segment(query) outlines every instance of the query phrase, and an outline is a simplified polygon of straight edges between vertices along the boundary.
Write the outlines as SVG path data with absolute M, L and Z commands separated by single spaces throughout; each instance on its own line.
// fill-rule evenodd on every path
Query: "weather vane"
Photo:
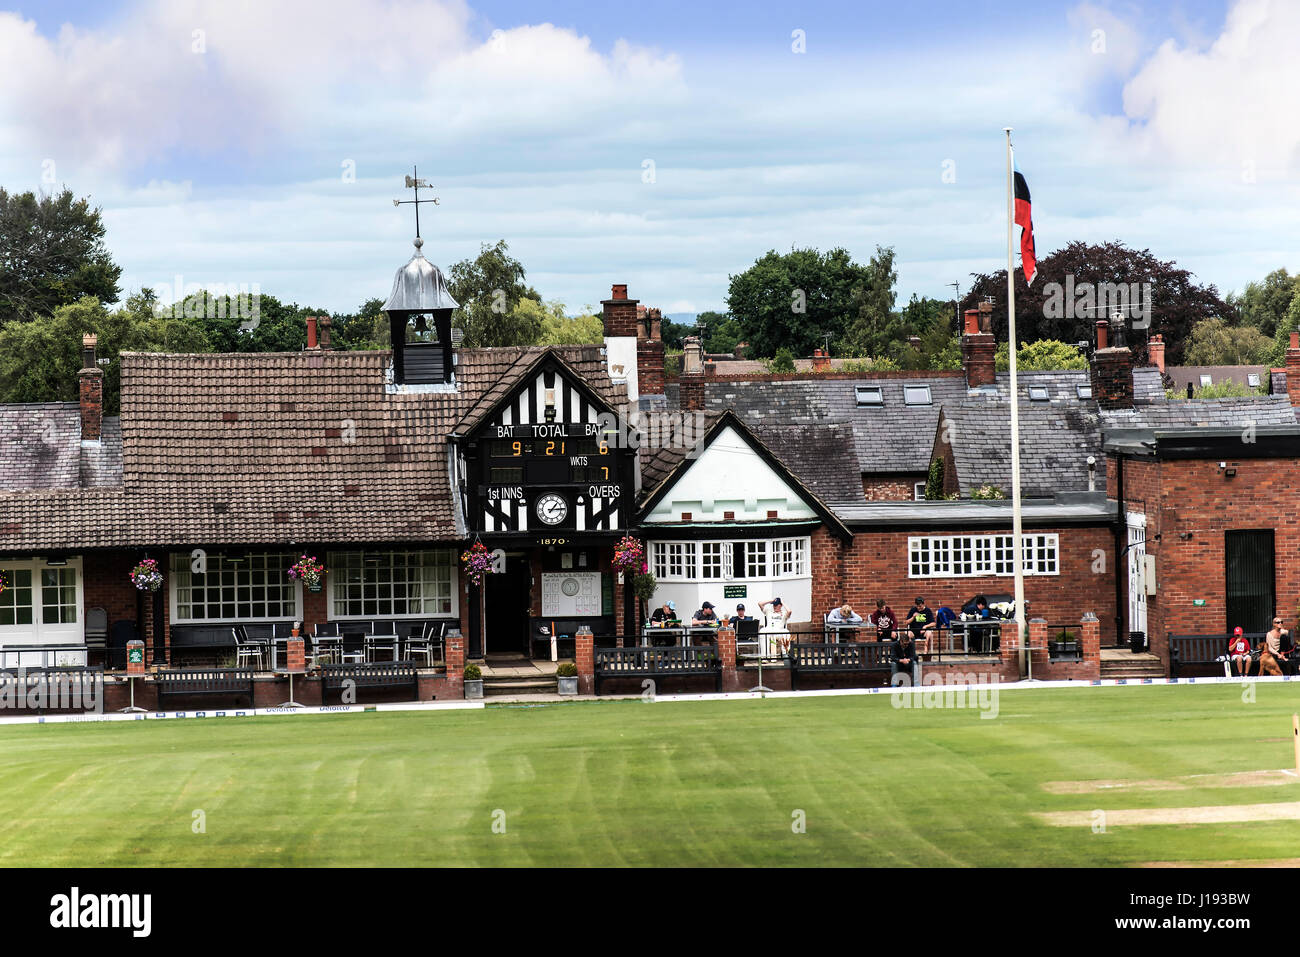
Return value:
M 413 172 L 417 175 L 405 177 L 405 187 L 414 189 L 414 200 L 393 200 L 394 207 L 406 204 L 415 204 L 416 228 L 417 239 L 420 238 L 419 215 L 419 204 L 424 203 L 440 204 L 437 197 L 421 200 L 418 194 L 420 188 L 430 188 L 426 180 L 418 178 L 418 167 L 413 167 Z

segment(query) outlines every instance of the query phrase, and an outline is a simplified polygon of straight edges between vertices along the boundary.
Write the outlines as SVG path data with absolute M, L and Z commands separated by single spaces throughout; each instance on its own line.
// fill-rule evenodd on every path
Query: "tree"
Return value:
M 585 311 L 575 316 L 566 315 L 564 303 L 557 300 L 544 304 L 532 299 L 522 299 L 518 308 L 523 309 L 538 310 L 542 312 L 542 330 L 537 344 L 545 345 L 600 344 L 604 339 L 604 328 L 602 316 L 595 313 L 591 306 L 585 307 Z
M 1239 312 L 1242 325 L 1256 328 L 1263 335 L 1271 338 L 1275 335 L 1280 324 L 1284 324 L 1288 308 L 1293 298 L 1300 293 L 1300 275 L 1291 276 L 1284 267 L 1268 274 L 1262 282 L 1250 282 L 1240 295 L 1230 294 L 1226 299 Z
M 337 314 L 332 317 L 332 344 L 335 349 L 350 351 L 388 350 L 391 346 L 391 332 L 388 318 L 382 311 L 383 299 L 373 298 L 363 303 L 354 314 Z
M 838 340 L 864 306 L 864 299 L 855 296 L 855 289 L 872 279 L 866 267 L 853 262 L 847 250 L 838 247 L 824 254 L 812 248 L 793 250 L 785 255 L 770 250 L 745 271 L 730 277 L 727 301 L 728 313 L 737 321 L 755 357 L 771 357 L 783 346 L 796 355 L 808 356 L 822 342 L 825 333 Z
M 797 369 L 792 352 L 784 347 L 777 349 L 775 357 L 767 363 L 768 370 L 774 374 L 784 374 L 795 373 Z
M 1204 319 L 1219 317 L 1231 321 L 1237 316 L 1233 307 L 1219 297 L 1215 287 L 1196 284 L 1189 271 L 1178 268 L 1174 262 L 1158 260 L 1149 250 L 1134 251 L 1117 242 L 1095 245 L 1073 242 L 1038 261 L 1039 274 L 1032 289 L 1025 284 L 1022 270 L 1016 273 L 1016 331 L 1022 343 L 1052 338 L 1064 342 L 1093 341 L 1102 284 L 1123 284 L 1130 292 L 1134 283 L 1145 308 L 1150 308 L 1150 327 L 1143 331 L 1130 330 L 1127 343 L 1133 347 L 1139 362 L 1146 362 L 1146 335 L 1161 332 L 1167 344 L 1167 363 L 1180 365 L 1192 327 Z M 993 301 L 993 332 L 1001 340 L 1006 341 L 1006 275 L 1004 271 L 975 275 L 971 292 L 964 298 L 964 308 L 972 308 L 985 297 Z M 1091 299 L 1081 291 L 1092 289 Z M 1077 294 L 1071 302 L 1070 292 Z
M 1185 362 L 1189 365 L 1250 365 L 1267 363 L 1274 349 L 1274 339 L 1264 334 L 1260 328 L 1252 325 L 1230 326 L 1223 319 L 1206 319 L 1196 324 L 1191 331 L 1190 343 L 1186 349 Z M 1276 331 L 1279 325 L 1276 321 L 1271 323 Z
M 0 187 L 0 324 L 50 315 L 56 309 L 90 295 L 110 304 L 118 300 L 121 268 L 113 263 L 103 242 L 105 231 L 99 207 L 91 208 L 87 199 L 75 199 L 70 190 L 37 198 L 34 193 L 10 194 Z
M 155 315 L 155 296 L 148 290 L 130 297 L 123 308 L 110 312 L 93 296 L 57 308 L 52 316 L 40 316 L 0 328 L 0 402 L 76 401 L 78 394 L 78 371 L 82 368 L 81 351 L 82 335 L 90 333 L 98 334 L 97 356 L 107 362 L 104 368 L 103 402 L 105 414 L 116 415 L 120 410 L 120 353 L 129 351 L 202 353 L 213 351 L 211 342 L 195 320 Z
M 449 290 L 460 306 L 453 316 L 453 324 L 464 331 L 463 345 L 467 348 L 490 346 L 520 346 L 536 344 L 542 332 L 542 314 L 536 309 L 517 310 L 521 299 L 542 300 L 537 292 L 524 284 L 525 270 L 520 262 L 509 256 L 507 242 L 503 239 L 494 244 L 483 243 L 478 258 L 459 261 L 450 267 L 448 274 Z
M 877 357 L 886 354 L 894 344 L 906 341 L 913 333 L 906 318 L 893 312 L 896 297 L 894 288 L 897 278 L 894 249 L 877 247 L 876 254 L 864 270 L 860 282 L 854 286 L 852 293 L 856 313 L 836 345 L 841 355 L 869 356 Z
M 705 353 L 722 354 L 732 354 L 740 342 L 744 341 L 744 332 L 739 322 L 727 314 L 714 311 L 703 311 L 696 316 L 696 326 L 704 328 L 703 348 Z
M 661 337 L 667 351 L 681 351 L 683 347 L 683 339 L 687 336 L 695 335 L 695 328 L 689 324 L 676 322 L 664 316 L 661 325 Z
M 1076 345 L 1054 340 L 1041 340 L 1023 344 L 1017 354 L 1017 371 L 1048 371 L 1082 369 L 1088 369 L 1088 360 Z M 1007 343 L 998 343 L 995 355 L 996 367 L 998 371 L 1009 371 L 1009 349 Z
M 178 304 L 161 307 L 165 314 L 178 319 L 183 318 L 204 332 L 214 351 L 230 353 L 271 352 L 291 352 L 303 350 L 307 344 L 306 317 L 327 315 L 329 310 L 282 303 L 270 294 L 259 293 L 242 296 L 215 295 L 202 291 L 188 296 Z M 331 328 L 331 346 L 334 332 Z

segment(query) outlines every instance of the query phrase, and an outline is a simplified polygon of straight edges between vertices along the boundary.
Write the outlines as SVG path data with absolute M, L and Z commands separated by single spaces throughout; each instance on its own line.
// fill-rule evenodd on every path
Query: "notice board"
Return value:
M 598 617 L 602 611 L 601 574 L 597 572 L 562 571 L 553 573 L 542 573 L 542 617 Z

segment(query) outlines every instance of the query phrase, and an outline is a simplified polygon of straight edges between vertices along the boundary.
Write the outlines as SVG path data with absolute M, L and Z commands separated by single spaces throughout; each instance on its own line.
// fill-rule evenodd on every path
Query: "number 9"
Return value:
M 521 444 L 518 440 L 512 443 L 513 452 L 512 454 L 516 457 L 521 455 Z

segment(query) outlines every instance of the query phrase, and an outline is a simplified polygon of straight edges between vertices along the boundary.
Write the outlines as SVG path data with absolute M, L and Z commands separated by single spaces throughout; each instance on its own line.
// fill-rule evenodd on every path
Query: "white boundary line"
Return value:
M 960 684 L 926 683 L 914 686 L 895 686 L 797 691 L 750 692 L 656 695 L 638 698 L 647 702 L 662 703 L 820 697 L 919 694 L 995 690 L 999 692 L 1037 689 L 1086 688 L 1128 686 L 1132 687 L 1242 684 L 1243 678 L 1210 677 L 1170 679 L 1166 678 L 1029 681 L 1003 682 L 995 681 Z M 364 713 L 371 712 L 432 712 L 486 709 L 484 700 L 459 701 L 391 703 L 368 705 L 312 706 L 297 708 L 237 708 L 135 713 L 24 715 L 0 716 L 0 726 L 36 724 L 89 723 L 128 721 Z M 546 705 L 567 705 L 606 700 L 639 700 L 631 696 L 607 699 L 582 697 L 568 700 L 546 701 Z M 1264 676 L 1244 679 L 1251 682 L 1285 683 L 1300 679 L 1292 676 Z

